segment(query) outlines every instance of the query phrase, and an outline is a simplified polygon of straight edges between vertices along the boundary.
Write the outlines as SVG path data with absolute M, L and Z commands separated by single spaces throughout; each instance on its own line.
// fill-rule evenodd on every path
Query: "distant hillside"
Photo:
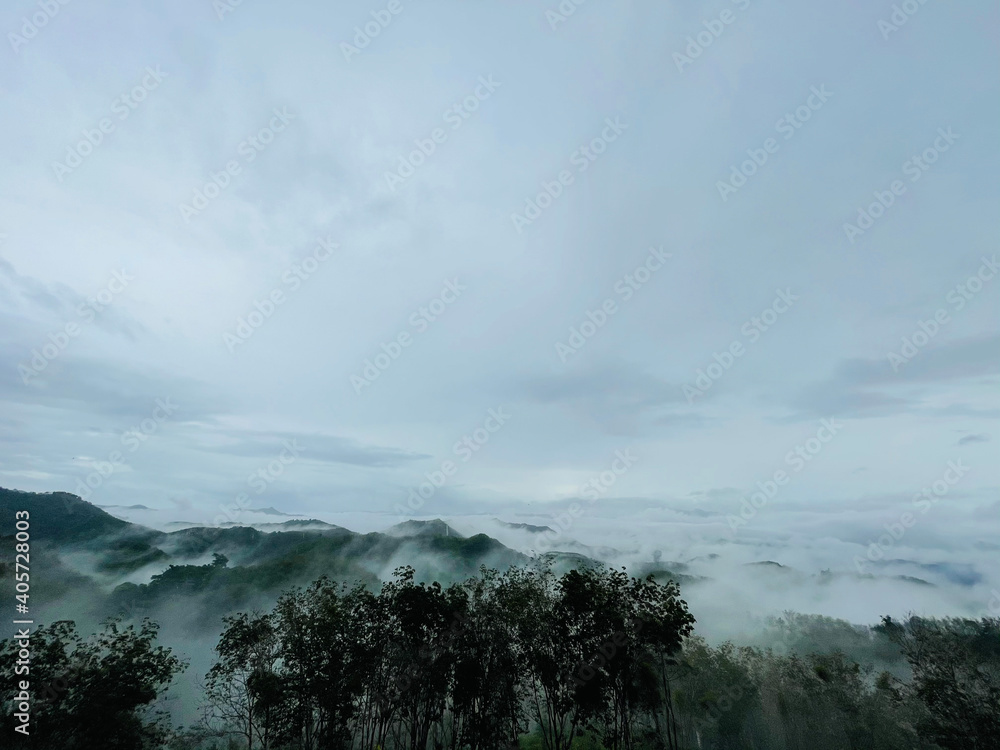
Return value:
M 277 531 L 307 530 L 324 531 L 340 529 L 347 530 L 339 526 L 316 519 L 297 519 L 293 520 L 281 522 L 260 523 L 254 522 L 250 525 L 257 530 L 270 532 Z M 243 526 L 247 524 L 227 523 L 222 526 L 229 527 Z M 198 525 L 196 524 L 186 524 L 189 525 Z
M 424 536 L 440 536 L 462 538 L 462 536 L 441 519 L 423 520 L 415 520 L 411 519 L 392 526 L 384 532 L 391 536 L 409 537 Z
M 294 517 L 297 515 L 283 512 L 269 506 L 265 508 L 247 508 L 248 512 L 260 513 L 262 514 L 289 517 Z
M 543 526 L 517 522 L 506 522 L 499 519 L 494 519 L 494 521 L 502 527 L 527 531 L 531 533 L 537 533 L 554 532 L 554 530 L 548 526 Z
M 323 575 L 350 584 L 361 582 L 375 589 L 398 566 L 413 565 L 420 580 L 459 581 L 476 574 L 481 566 L 502 569 L 525 563 L 530 559 L 482 533 L 466 539 L 441 520 L 403 522 L 383 533 L 362 534 L 314 519 L 297 519 L 266 525 L 265 529 L 244 526 L 192 526 L 172 531 L 157 531 L 119 519 L 94 505 L 68 493 L 32 493 L 0 489 L 0 510 L 12 534 L 14 510 L 29 510 L 32 540 L 51 542 L 50 570 L 72 572 L 70 579 L 85 583 L 95 612 L 152 612 L 163 606 L 179 613 L 195 627 L 202 627 L 243 606 L 269 606 L 276 594 L 292 586 L 305 585 Z M 177 605 L 186 597 L 198 597 L 189 603 Z M 55 604 L 51 614 L 63 616 Z
M 131 524 L 112 515 L 73 494 L 61 492 L 45 493 L 32 493 L 0 488 L 0 529 L 3 535 L 14 534 L 15 511 L 28 510 L 30 514 L 30 532 L 32 539 L 59 542 L 76 542 L 85 541 L 127 529 Z

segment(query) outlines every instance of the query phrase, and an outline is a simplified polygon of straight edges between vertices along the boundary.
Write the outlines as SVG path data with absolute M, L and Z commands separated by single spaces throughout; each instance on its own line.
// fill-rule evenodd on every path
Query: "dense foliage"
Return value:
M 85 640 L 79 636 L 72 622 L 62 621 L 37 629 L 31 636 L 31 676 L 32 691 L 30 736 L 26 739 L 14 732 L 13 700 L 17 681 L 25 678 L 15 672 L 19 648 L 13 639 L 0 642 L 0 696 L 3 700 L 4 746 L 68 750 L 157 748 L 163 745 L 169 734 L 167 716 L 153 707 L 158 696 L 184 666 L 168 649 L 154 645 L 158 627 L 146 619 L 138 628 L 109 621 L 103 631 Z
M 885 620 L 873 630 L 828 619 L 789 614 L 769 632 L 776 650 L 725 643 L 715 648 L 691 633 L 694 621 L 675 584 L 636 579 L 617 569 L 585 568 L 558 575 L 543 567 L 487 571 L 460 584 L 419 583 L 412 568 L 402 568 L 379 589 L 342 585 L 322 577 L 306 589 L 289 589 L 268 612 L 245 612 L 225 617 L 213 664 L 203 679 L 202 718 L 194 728 L 170 729 L 157 709 L 164 690 L 182 666 L 169 650 L 154 645 L 157 627 L 147 620 L 137 627 L 111 621 L 103 632 L 83 641 L 66 621 L 40 629 L 33 636 L 32 679 L 50 687 L 33 706 L 33 735 L 20 748 L 168 748 L 172 750 L 314 750 L 347 748 L 391 750 L 467 750 L 730 749 L 783 750 L 957 748 L 984 750 L 1000 746 L 1000 620 Z M 11 736 L 15 646 L 9 640 L 0 647 L 0 674 L 6 738 Z M 211 567 L 224 570 L 226 560 L 218 555 Z
M 360 586 L 348 589 L 321 578 L 307 590 L 286 593 L 271 613 L 231 616 L 217 648 L 218 660 L 208 676 L 206 725 L 219 732 L 239 736 L 246 747 L 365 747 L 398 748 L 457 747 L 477 749 L 516 746 L 521 735 L 536 727 L 548 748 L 569 748 L 576 737 L 593 732 L 610 747 L 629 747 L 643 730 L 642 706 L 656 686 L 656 671 L 678 653 L 694 622 L 675 586 L 633 579 L 621 571 L 589 569 L 572 571 L 558 578 L 546 570 L 511 569 L 502 575 L 492 571 L 450 588 L 415 583 L 413 569 L 405 568 L 376 594 Z

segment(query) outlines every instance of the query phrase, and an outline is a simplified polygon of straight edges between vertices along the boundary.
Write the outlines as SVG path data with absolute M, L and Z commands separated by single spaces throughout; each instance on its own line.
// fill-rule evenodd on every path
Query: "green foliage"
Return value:
M 60 543 L 68 543 L 86 541 L 124 530 L 129 527 L 128 523 L 111 515 L 94 505 L 72 494 L 63 492 L 45 493 L 30 493 L 0 488 L 0 518 L 13 519 L 15 512 L 26 508 L 30 510 L 32 538 Z
M 38 628 L 31 636 L 30 680 L 32 685 L 31 724 L 29 737 L 15 733 L 12 703 L 17 682 L 25 677 L 16 673 L 18 647 L 14 639 L 0 642 L 0 699 L 2 703 L 4 734 L 22 748 L 85 750 L 98 747 L 110 750 L 136 750 L 161 747 L 169 734 L 164 715 L 151 710 L 160 694 L 184 667 L 169 649 L 154 645 L 159 627 L 154 623 L 146 620 L 137 628 L 131 625 L 123 629 L 118 622 L 109 621 L 103 631 L 85 640 L 78 636 L 74 622 L 62 621 Z
M 631 578 L 624 572 L 591 567 L 558 575 L 544 567 L 481 571 L 481 575 L 450 587 L 416 582 L 413 569 L 403 567 L 377 594 L 361 586 L 348 590 L 322 578 L 307 590 L 286 593 L 271 614 L 231 619 L 220 642 L 217 674 L 232 653 L 246 676 L 247 712 L 227 727 L 234 733 L 254 719 L 257 728 L 247 735 L 247 748 L 336 748 L 521 750 L 787 750 L 995 748 L 1000 702 L 996 680 L 1000 663 L 996 621 L 911 620 L 903 626 L 890 620 L 874 630 L 788 613 L 779 624 L 782 651 L 723 643 L 715 648 L 690 632 L 694 622 L 675 585 Z M 821 644 L 824 632 L 836 643 L 852 643 L 895 662 L 885 645 L 897 643 L 913 668 L 913 682 L 904 682 L 835 650 L 803 653 L 803 643 Z
M 376 594 L 360 586 L 349 590 L 321 578 L 306 591 L 293 590 L 283 595 L 271 613 L 229 617 L 217 648 L 218 660 L 207 675 L 209 721 L 220 737 L 238 736 L 249 747 L 366 747 L 422 749 L 443 746 L 473 750 L 514 747 L 535 726 L 546 749 L 633 747 L 633 726 L 660 664 L 679 650 L 694 621 L 674 585 L 632 579 L 623 571 L 591 568 L 558 576 L 544 568 L 488 570 L 460 584 L 417 583 L 413 568 L 401 568 Z
M 951 618 L 940 620 L 912 617 L 902 623 L 886 616 L 879 627 L 901 650 L 912 667 L 912 681 L 908 684 L 898 683 L 897 700 L 913 696 L 927 709 L 918 724 L 924 734 L 944 748 L 966 749 L 1000 748 L 1000 618 L 986 618 L 979 620 Z
M 1000 747 L 1000 619 L 886 620 L 871 629 L 827 618 L 787 613 L 769 624 L 767 646 L 712 645 L 692 633 L 694 621 L 676 584 L 592 565 L 557 572 L 543 560 L 539 566 L 491 570 L 448 585 L 419 581 L 413 568 L 403 567 L 378 587 L 363 582 L 350 587 L 323 575 L 305 588 L 288 588 L 268 611 L 246 611 L 226 616 L 204 684 L 203 718 L 196 726 L 171 732 L 158 708 L 160 697 L 182 664 L 166 649 L 156 646 L 157 626 L 148 620 L 126 628 L 114 620 L 91 638 L 81 638 L 72 622 L 57 622 L 32 634 L 32 691 L 45 699 L 33 704 L 33 735 L 16 747 L 199 750 L 673 750 L 893 750 L 992 749 Z M 144 586 L 123 584 L 115 595 L 141 603 L 151 596 L 183 601 L 251 586 L 254 568 L 229 568 L 227 556 L 217 552 L 206 566 L 172 566 Z M 0 697 L 9 730 L 17 645 L 9 640 L 0 644 Z M 483 541 L 429 537 L 426 541 L 468 549 Z M 295 544 L 312 548 L 316 540 L 304 535 Z M 377 534 L 360 543 L 381 545 Z
M 397 750 L 528 748 L 543 750 L 737 749 L 782 750 L 994 748 L 999 703 L 997 622 L 911 620 L 905 627 L 891 621 L 871 631 L 834 620 L 787 614 L 773 625 L 781 651 L 725 643 L 715 648 L 691 634 L 694 621 L 674 584 L 631 578 L 625 572 L 594 567 L 568 571 L 559 576 L 544 566 L 490 571 L 451 587 L 416 582 L 412 568 L 402 568 L 377 594 L 361 586 L 348 590 L 322 578 L 307 590 L 285 594 L 271 614 L 227 621 L 215 673 L 233 652 L 245 675 L 245 713 L 223 729 L 232 733 L 256 720 L 256 728 L 245 735 L 247 748 L 377 748 Z M 898 644 L 913 668 L 912 684 L 858 662 L 839 650 L 805 652 L 827 639 L 897 663 L 887 645 Z M 264 650 L 233 651 L 232 643 L 247 643 L 247 633 L 257 633 Z

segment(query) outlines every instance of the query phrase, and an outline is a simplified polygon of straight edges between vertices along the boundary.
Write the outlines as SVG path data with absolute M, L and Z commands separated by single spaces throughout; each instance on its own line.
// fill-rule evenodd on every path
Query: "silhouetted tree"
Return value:
M 283 690 L 282 681 L 276 670 L 280 644 L 271 615 L 241 613 L 224 619 L 225 628 L 216 647 L 218 659 L 206 676 L 206 699 L 208 706 L 208 722 L 219 725 L 226 732 L 239 735 L 249 750 L 257 746 L 268 750 L 284 728 L 281 721 L 284 717 Z
M 901 623 L 886 616 L 879 627 L 901 650 L 912 668 L 912 681 L 903 687 L 905 692 L 911 692 L 926 706 L 928 713 L 920 725 L 928 737 L 944 748 L 961 748 L 965 750 L 994 750 L 1000 747 L 1000 618 L 987 618 L 976 620 L 951 618 L 942 620 L 931 620 L 914 616 Z
M 121 627 L 120 621 L 109 620 L 102 631 L 86 639 L 80 638 L 72 621 L 61 621 L 37 629 L 31 636 L 30 682 L 32 687 L 30 736 L 25 737 L 13 731 L 12 701 L 18 681 L 25 678 L 15 673 L 19 647 L 13 639 L 0 642 L 0 686 L 5 740 L 26 748 L 81 750 L 104 748 L 111 750 L 132 750 L 161 747 L 169 732 L 165 715 L 153 708 L 157 699 L 184 665 L 166 648 L 154 645 L 159 626 L 147 619 L 138 626 Z

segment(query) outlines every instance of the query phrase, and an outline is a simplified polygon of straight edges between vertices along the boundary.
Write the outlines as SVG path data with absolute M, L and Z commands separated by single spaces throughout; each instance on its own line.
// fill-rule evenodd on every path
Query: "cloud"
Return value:
M 412 462 L 430 458 L 429 455 L 389 447 L 366 445 L 349 438 L 313 433 L 269 432 L 250 433 L 245 431 L 223 430 L 216 429 L 211 432 L 215 439 L 224 438 L 225 443 L 204 448 L 210 452 L 250 458 L 272 459 L 286 441 L 297 441 L 302 447 L 304 460 L 377 468 L 398 467 Z M 200 442 L 204 443 L 204 436 Z
M 22 317 L 31 318 L 41 316 L 60 329 L 67 323 L 74 322 L 81 326 L 94 325 L 110 333 L 134 340 L 145 330 L 143 325 L 113 301 L 105 306 L 98 301 L 95 306 L 91 306 L 94 300 L 63 283 L 44 283 L 32 277 L 18 273 L 12 264 L 0 257 L 0 304 Z M 47 342 L 44 332 L 36 343 L 39 347 Z M 82 307 L 87 314 L 85 318 L 79 312 Z M 111 272 L 119 269 L 109 269 L 108 275 L 110 280 Z
M 698 426 L 706 422 L 705 418 L 688 410 L 680 385 L 642 371 L 623 363 L 610 363 L 605 365 L 579 369 L 569 373 L 540 376 L 526 379 L 520 383 L 517 390 L 520 396 L 530 402 L 550 406 L 559 406 L 594 424 L 604 432 L 614 435 L 631 435 L 648 434 L 653 426 L 680 427 Z
M 163 373 L 119 360 L 113 363 L 76 355 L 73 351 L 67 350 L 51 361 L 45 370 L 25 385 L 18 373 L 17 367 L 21 360 L 17 353 L 9 351 L 0 352 L 0 403 L 17 404 L 20 409 L 34 408 L 71 414 L 73 419 L 86 423 L 97 421 L 141 419 L 149 415 L 157 398 L 172 398 L 179 404 L 181 419 L 196 421 L 211 419 L 230 412 L 231 402 L 218 389 L 199 380 L 174 373 Z
M 338 46 L 366 14 L 308 0 L 291 13 L 281 4 L 245 4 L 221 24 L 207 4 L 127 5 L 91 0 L 88 7 L 109 21 L 79 35 L 74 24 L 50 23 L 22 54 L 23 65 L 0 67 L 5 103 L 20 115 L 0 122 L 3 258 L 0 262 L 0 471 L 27 490 L 73 490 L 93 465 L 124 448 L 129 465 L 94 492 L 101 504 L 186 505 L 173 516 L 211 515 L 248 488 L 247 476 L 272 462 L 286 439 L 299 439 L 305 454 L 255 500 L 312 514 L 325 509 L 390 511 L 501 404 L 514 416 L 427 504 L 471 514 L 501 504 L 565 502 L 626 447 L 640 458 L 587 523 L 592 546 L 613 526 L 626 544 L 652 524 L 656 548 L 741 554 L 781 552 L 802 568 L 851 558 L 846 547 L 877 533 L 953 455 L 960 436 L 990 434 L 996 417 L 998 283 L 966 282 L 995 238 L 998 156 L 974 141 L 993 122 L 967 105 L 1000 96 L 992 40 L 974 20 L 986 1 L 955 4 L 883 41 L 875 31 L 875 17 L 859 3 L 771 7 L 759 3 L 682 74 L 672 62 L 711 11 L 705 4 L 648 6 L 639 25 L 624 4 L 591 5 L 554 31 L 532 3 L 471 3 L 459 15 L 440 4 L 421 5 L 348 64 Z M 748 538 L 729 542 L 725 515 L 826 417 L 855 418 L 786 491 L 794 506 L 769 508 Z M 912 556 L 970 562 L 993 508 L 970 522 L 957 493 L 956 504 L 910 535 Z M 16 369 L 124 266 L 136 280 L 26 387 Z M 851 245 L 842 227 L 873 199 L 945 125 L 963 136 Z M 884 355 L 945 303 L 957 314 L 897 374 Z M 115 130 L 61 183 L 50 166 L 108 115 Z M 163 65 L 164 83 L 123 121 L 108 108 L 151 65 Z M 619 307 L 565 364 L 552 347 L 608 300 Z M 180 410 L 132 454 L 122 435 L 151 414 L 156 398 L 173 398 Z M 231 160 L 242 170 L 187 224 L 177 212 Z M 424 331 L 410 321 L 455 276 L 469 289 Z M 503 85 L 455 128 L 442 117 L 490 73 Z M 786 140 L 774 123 L 795 113 L 814 84 L 834 97 Z M 402 330 L 413 339 L 360 397 L 349 382 L 366 360 L 385 360 Z M 297 118 L 250 161 L 238 149 L 285 106 Z M 233 355 L 223 344 L 240 320 L 264 314 L 276 289 L 285 299 Z M 780 146 L 723 202 L 718 182 L 740 182 L 745 161 L 771 135 Z M 292 272 L 327 234 L 342 247 L 306 280 Z M 580 158 L 610 116 L 629 127 L 598 159 Z M 637 268 L 650 245 L 673 253 L 670 265 L 640 287 Z M 722 367 L 710 390 L 689 405 L 681 387 Z M 801 297 L 779 320 L 765 310 L 779 287 Z M 982 461 L 969 487 L 995 488 L 1000 466 Z M 893 65 L 901 46 L 909 48 L 905 76 L 864 76 Z M 424 162 L 394 191 L 385 179 L 406 161 Z M 538 218 L 518 233 L 510 217 L 544 203 Z M 539 200 L 565 169 L 574 182 Z M 665 509 L 619 498 L 665 498 Z M 743 354 L 729 363 L 731 342 L 743 343 Z
M 983 433 L 973 434 L 964 436 L 957 441 L 956 445 L 965 445 L 975 443 L 980 443 L 989 442 L 991 439 L 990 435 Z
M 917 413 L 945 416 L 976 416 L 991 418 L 997 415 L 997 409 L 976 407 L 965 403 L 955 402 L 942 406 L 931 406 L 923 396 L 930 386 L 979 379 L 1000 373 L 1000 334 L 993 333 L 961 339 L 921 351 L 896 374 L 886 358 L 873 359 L 853 358 L 843 360 L 831 377 L 801 389 L 789 403 L 794 412 L 789 419 L 795 421 L 827 416 L 858 418 L 874 418 Z

